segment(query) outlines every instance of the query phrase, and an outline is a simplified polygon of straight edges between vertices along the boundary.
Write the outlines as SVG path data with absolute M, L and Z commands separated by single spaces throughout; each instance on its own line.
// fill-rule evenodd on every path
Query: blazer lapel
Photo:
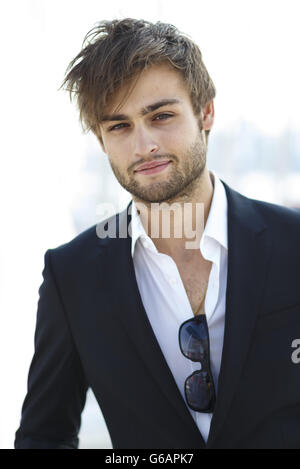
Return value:
M 217 401 L 211 424 L 207 447 L 212 448 L 226 418 L 231 418 L 228 414 L 245 362 L 255 324 L 257 313 L 262 297 L 269 259 L 271 251 L 271 242 L 269 234 L 263 219 L 255 208 L 253 202 L 230 188 L 224 183 L 228 201 L 228 273 L 226 299 L 225 330 L 220 373 L 219 376 Z
M 133 262 L 131 254 L 131 237 L 126 235 L 130 220 L 130 215 L 128 215 L 129 205 L 126 210 L 116 215 L 117 235 L 115 239 L 107 238 L 100 242 L 100 257 L 97 262 L 100 268 L 101 283 L 107 294 L 111 305 L 111 312 L 117 317 L 127 334 L 129 339 L 136 349 L 136 353 L 140 356 L 142 362 L 148 369 L 150 378 L 155 381 L 166 401 L 166 405 L 171 405 L 171 412 L 176 412 L 187 432 L 191 433 L 191 444 L 198 442 L 199 447 L 204 447 L 205 443 L 196 425 L 187 408 L 161 350 L 155 336 L 143 305 L 136 280 Z

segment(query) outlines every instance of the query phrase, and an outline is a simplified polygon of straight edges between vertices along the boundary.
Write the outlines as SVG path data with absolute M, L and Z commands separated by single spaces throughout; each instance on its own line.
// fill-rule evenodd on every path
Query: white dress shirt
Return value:
M 136 206 L 133 200 L 132 207 L 132 254 L 137 282 L 144 307 L 159 345 L 185 402 L 184 385 L 186 378 L 195 371 L 201 369 L 201 365 L 184 357 L 179 348 L 178 333 L 181 324 L 194 316 L 187 294 L 175 262 L 171 257 L 158 251 L 150 237 L 146 233 L 139 217 Z M 212 263 L 204 306 L 209 330 L 211 371 L 213 375 L 215 387 L 217 393 L 223 344 L 225 315 L 225 303 L 227 280 L 227 263 L 228 251 L 227 228 L 227 199 L 223 184 L 214 172 L 210 170 L 210 175 L 214 186 L 214 190 L 210 210 L 200 243 L 200 250 L 203 257 Z M 206 443 L 207 441 L 212 415 L 194 411 L 186 404 Z

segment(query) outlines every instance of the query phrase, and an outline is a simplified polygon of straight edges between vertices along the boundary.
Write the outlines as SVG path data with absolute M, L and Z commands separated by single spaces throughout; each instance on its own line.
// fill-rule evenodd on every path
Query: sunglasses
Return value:
M 190 408 L 196 411 L 206 413 L 212 413 L 215 407 L 216 397 L 214 383 L 210 367 L 209 337 L 207 321 L 205 314 L 201 314 L 184 322 L 179 329 L 179 343 L 180 349 L 184 356 L 194 362 L 200 362 L 202 370 L 198 370 L 186 378 L 184 388 L 186 400 Z

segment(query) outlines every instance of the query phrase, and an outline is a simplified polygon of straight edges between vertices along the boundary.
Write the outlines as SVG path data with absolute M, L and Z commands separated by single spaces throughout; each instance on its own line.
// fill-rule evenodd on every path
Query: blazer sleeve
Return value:
M 61 298 L 55 280 L 51 264 L 51 249 L 45 253 L 44 261 L 43 282 L 39 289 L 39 296 L 34 343 L 34 354 L 29 368 L 27 393 L 23 405 L 20 425 L 15 435 L 15 449 L 77 449 L 79 441 L 78 434 L 81 423 L 81 413 L 85 404 L 88 385 L 86 381 L 80 360 L 71 335 Z

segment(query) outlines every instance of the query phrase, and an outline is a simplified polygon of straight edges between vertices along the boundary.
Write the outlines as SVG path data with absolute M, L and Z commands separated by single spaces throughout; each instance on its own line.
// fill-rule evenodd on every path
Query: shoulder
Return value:
M 278 256 L 281 254 L 290 258 L 292 252 L 293 253 L 294 261 L 298 263 L 300 259 L 299 241 L 300 239 L 300 210 L 279 205 L 256 200 L 252 200 L 253 205 L 256 209 L 257 213 L 259 212 L 264 220 L 270 236 L 273 241 L 275 250 Z
M 68 252 L 72 252 L 73 255 L 77 251 L 85 251 L 95 244 L 97 236 L 96 231 L 96 226 L 98 225 L 93 225 L 87 229 L 82 232 L 78 234 L 70 240 L 54 248 L 50 249 L 51 253 L 60 254 Z
M 300 209 L 292 208 L 248 197 L 238 192 L 230 187 L 222 181 L 225 187 L 229 207 L 233 216 L 240 218 L 247 217 L 253 220 L 259 218 L 264 225 L 276 231 L 284 229 L 285 232 L 288 228 L 298 231 L 300 230 Z
M 288 207 L 266 202 L 253 199 L 248 199 L 252 201 L 253 205 L 262 215 L 269 224 L 273 224 L 275 226 L 283 226 L 283 225 L 295 228 L 296 229 L 300 229 L 300 210 L 298 209 Z
M 45 255 L 47 257 L 51 257 L 51 260 L 54 265 L 59 265 L 59 267 L 68 266 L 68 270 L 73 266 L 77 268 L 81 265 L 89 263 L 100 250 L 107 245 L 109 239 L 116 237 L 116 233 L 119 222 L 120 219 L 124 219 L 123 215 L 126 210 L 123 212 L 117 213 L 106 219 L 92 226 L 80 233 L 70 240 L 54 248 L 48 249 Z

